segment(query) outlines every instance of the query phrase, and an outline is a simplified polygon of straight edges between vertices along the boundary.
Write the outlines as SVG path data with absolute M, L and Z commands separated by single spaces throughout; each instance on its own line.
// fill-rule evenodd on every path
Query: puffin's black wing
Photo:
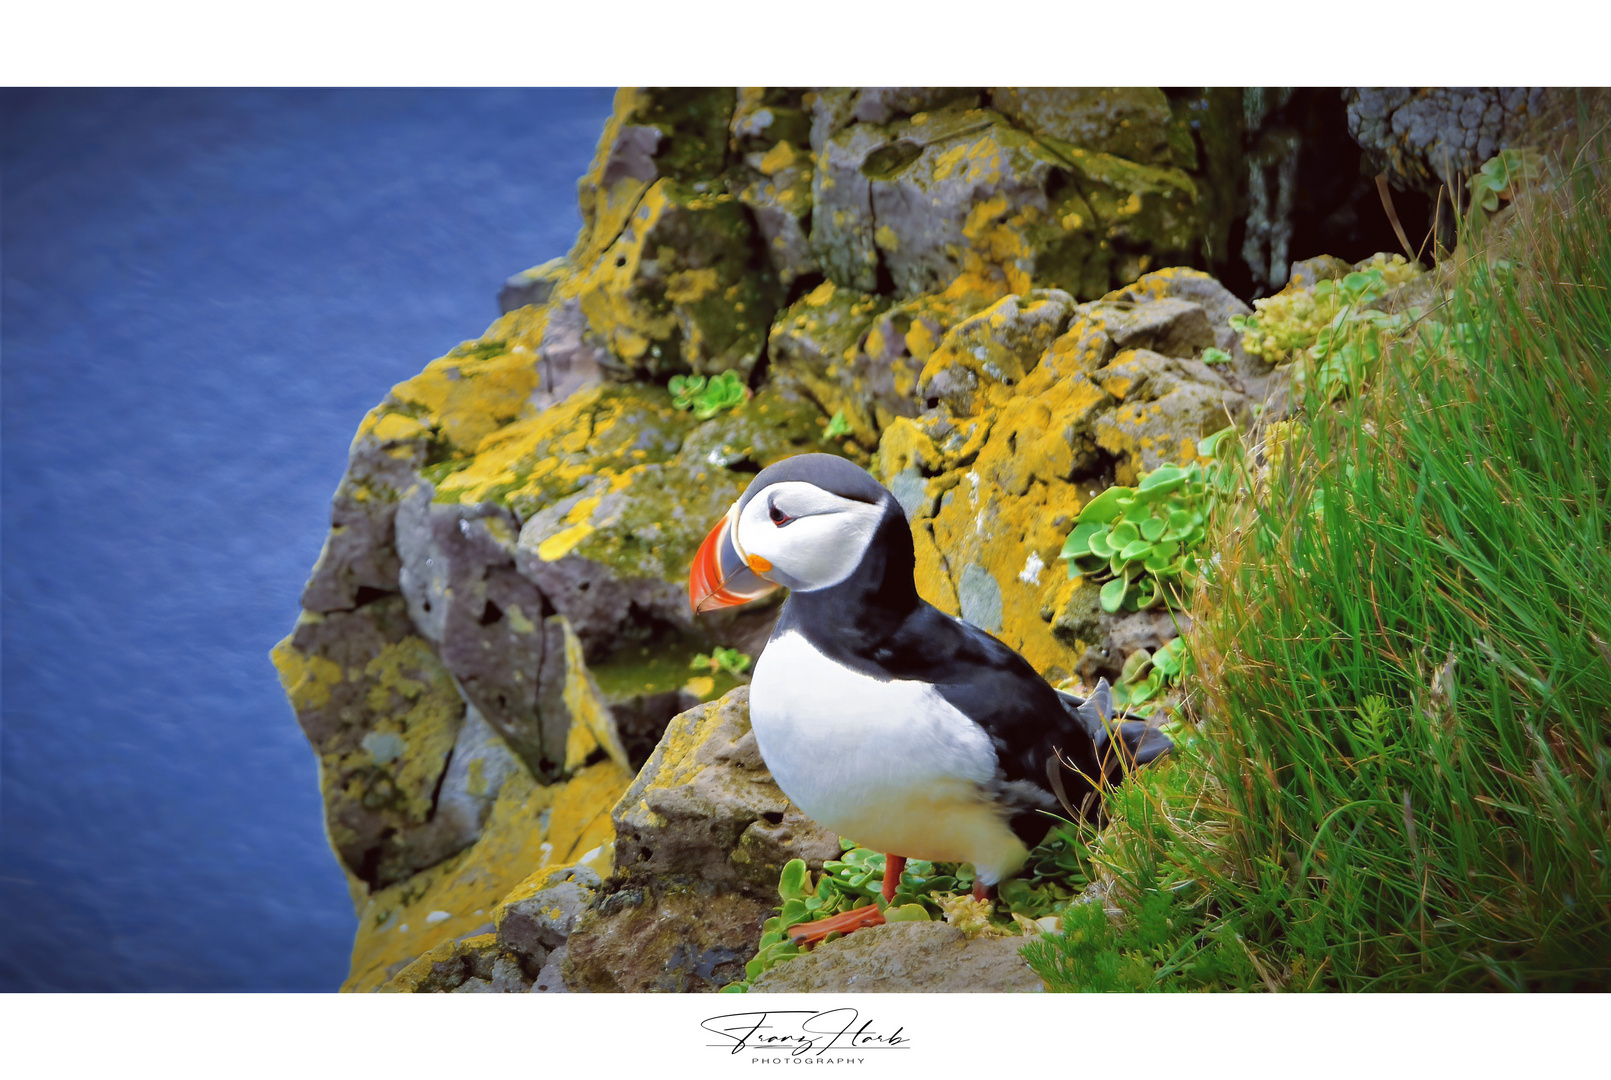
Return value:
M 1082 727 L 1090 738 L 1109 778 L 1118 780 L 1123 773 L 1148 764 L 1173 749 L 1174 742 L 1156 726 L 1130 713 L 1113 714 L 1110 688 L 1105 679 L 1101 679 L 1091 697 L 1085 698 L 1059 690 L 1055 691 L 1068 712 Z
M 978 724 L 990 737 L 998 758 L 998 774 L 992 795 L 1016 810 L 1010 824 L 1029 847 L 1043 838 L 1053 820 L 1041 811 L 1062 816 L 1085 807 L 1101 770 L 1096 749 L 1083 717 L 1065 707 L 1064 699 L 1015 651 L 986 632 L 951 617 L 921 601 L 892 632 L 873 641 L 860 635 L 818 641 L 818 645 L 840 662 L 880 678 L 909 679 L 932 684 L 947 702 Z M 1074 765 L 1074 771 L 1058 766 L 1059 758 Z

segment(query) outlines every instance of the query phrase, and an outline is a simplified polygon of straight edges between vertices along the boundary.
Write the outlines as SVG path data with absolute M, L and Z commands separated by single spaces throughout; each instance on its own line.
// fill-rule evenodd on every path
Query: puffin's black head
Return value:
M 842 458 L 825 454 L 807 454 L 782 460 L 761 471 L 701 546 L 690 575 L 690 600 L 696 612 L 755 600 L 780 585 L 802 594 L 834 587 L 862 568 L 876 540 L 898 544 L 890 529 L 905 536 L 906 582 L 910 584 L 910 534 L 894 497 L 866 471 Z

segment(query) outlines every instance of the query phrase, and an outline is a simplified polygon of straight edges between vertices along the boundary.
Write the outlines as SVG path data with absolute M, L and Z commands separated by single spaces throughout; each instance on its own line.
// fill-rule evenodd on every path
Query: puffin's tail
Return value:
M 1091 740 L 1108 779 L 1115 781 L 1131 770 L 1148 764 L 1173 749 L 1174 743 L 1161 729 L 1130 713 L 1113 714 L 1111 688 L 1104 677 L 1099 680 L 1091 696 L 1084 698 L 1062 691 L 1056 691 L 1069 715 L 1075 719 Z

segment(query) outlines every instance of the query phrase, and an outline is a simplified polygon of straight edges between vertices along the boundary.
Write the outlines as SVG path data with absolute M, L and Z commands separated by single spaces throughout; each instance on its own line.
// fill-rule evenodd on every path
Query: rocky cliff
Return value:
M 1093 580 L 1067 573 L 1059 555 L 1077 515 L 1106 487 L 1132 484 L 1162 466 L 1199 464 L 1201 440 L 1279 400 L 1283 374 L 1230 326 L 1253 310 L 1206 271 L 1229 267 L 1233 242 L 1276 211 L 1250 209 L 1244 151 L 1266 121 L 1231 91 L 868 88 L 858 89 L 623 89 L 579 192 L 584 225 L 571 253 L 510 280 L 499 320 L 395 388 L 360 424 L 297 625 L 272 656 L 320 764 L 327 828 L 361 918 L 347 990 L 713 990 L 741 978 L 790 858 L 817 869 L 840 848 L 784 799 L 755 752 L 741 668 L 689 663 L 722 647 L 759 655 L 776 613 L 775 602 L 697 623 L 687 610 L 685 579 L 697 543 L 760 468 L 799 452 L 830 450 L 867 466 L 895 492 L 914 526 L 921 594 L 1002 638 L 1053 681 L 1118 679 L 1137 650 L 1159 650 L 1181 626 L 1160 608 L 1110 610 Z

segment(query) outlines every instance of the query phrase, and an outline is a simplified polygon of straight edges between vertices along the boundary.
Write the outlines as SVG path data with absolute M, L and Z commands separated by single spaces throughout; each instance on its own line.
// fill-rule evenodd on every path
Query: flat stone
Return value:
M 823 944 L 766 971 L 751 984 L 750 993 L 850 992 L 899 993 L 1044 992 L 1045 984 L 1018 954 L 1028 939 L 1021 937 L 967 939 L 961 930 L 947 924 L 931 922 L 904 922 L 869 928 Z

